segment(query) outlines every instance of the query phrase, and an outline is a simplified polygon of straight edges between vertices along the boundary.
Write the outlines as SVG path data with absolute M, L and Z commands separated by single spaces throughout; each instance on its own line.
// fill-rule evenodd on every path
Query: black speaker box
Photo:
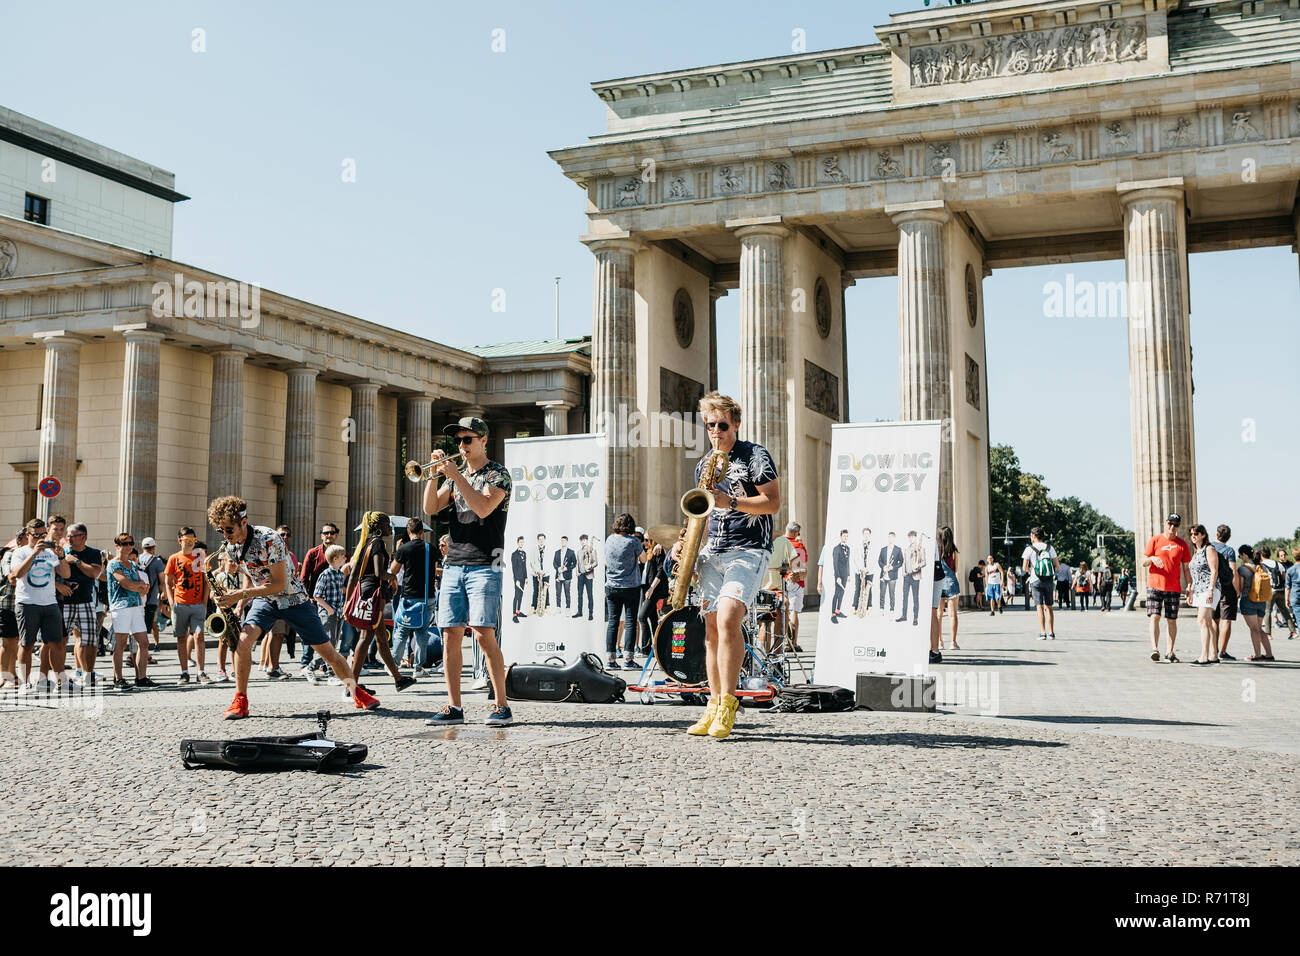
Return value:
M 935 699 L 936 693 L 934 676 L 916 677 L 889 674 L 859 673 L 856 677 L 856 700 L 858 708 L 876 711 L 915 712 L 933 713 L 936 709 Z

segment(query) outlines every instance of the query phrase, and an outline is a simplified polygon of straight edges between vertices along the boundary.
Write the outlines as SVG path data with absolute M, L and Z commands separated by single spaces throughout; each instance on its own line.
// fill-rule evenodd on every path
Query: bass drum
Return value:
M 654 644 L 655 655 L 660 668 L 673 679 L 687 685 L 702 685 L 707 683 L 705 623 L 697 607 L 690 604 L 661 616 L 655 633 Z

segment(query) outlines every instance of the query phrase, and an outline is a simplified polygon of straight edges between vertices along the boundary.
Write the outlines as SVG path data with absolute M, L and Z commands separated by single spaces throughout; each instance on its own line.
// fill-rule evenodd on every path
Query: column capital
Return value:
M 235 356 L 246 359 L 251 354 L 250 350 L 239 347 L 231 346 L 210 351 L 208 354 L 214 358 L 218 357 Z
M 792 232 L 785 224 L 781 216 L 767 216 L 728 220 L 724 221 L 724 227 L 733 231 L 738 238 L 743 239 L 760 236 L 767 236 L 775 238 L 787 238 Z
M 906 223 L 918 221 L 928 221 L 943 224 L 951 218 L 951 213 L 943 200 L 927 200 L 922 201 L 885 205 L 884 211 L 896 225 L 902 225 Z
M 460 409 L 460 414 L 456 417 L 460 418 L 467 417 L 475 417 L 485 420 L 486 410 L 484 406 L 465 406 Z
M 1117 183 L 1116 189 L 1121 203 L 1125 205 L 1135 201 L 1164 199 L 1169 200 L 1179 200 L 1185 197 L 1185 182 L 1182 176 L 1159 179 Z
M 383 387 L 383 383 L 371 380 L 360 380 L 348 383 L 348 387 L 354 392 L 372 392 L 376 394 Z
M 402 401 L 413 403 L 422 402 L 431 404 L 434 401 L 436 401 L 438 396 L 428 393 L 411 393 L 399 396 Z
M 645 243 L 627 231 L 621 231 L 612 233 L 590 234 L 582 236 L 579 241 L 586 245 L 593 254 L 606 251 L 614 251 L 634 254 L 646 248 Z
M 560 400 L 540 400 L 535 402 L 536 406 L 546 409 L 551 409 L 568 410 L 574 407 L 574 403 Z
M 710 300 L 715 301 L 718 299 L 727 295 L 729 290 L 722 286 L 714 284 L 709 284 L 708 293 Z
M 309 376 L 314 379 L 321 373 L 322 369 L 316 366 L 308 364 L 296 364 L 287 367 L 283 370 L 286 376 L 297 377 L 304 377 Z
M 137 341 L 146 342 L 152 340 L 160 343 L 166 334 L 160 330 L 150 329 L 146 323 L 134 323 L 132 324 L 116 325 L 112 327 L 112 331 L 121 333 L 128 341 Z
M 57 330 L 55 331 L 46 331 L 34 333 L 33 337 L 42 342 L 47 349 L 76 350 L 89 341 L 85 337 L 70 333 L 65 330 Z

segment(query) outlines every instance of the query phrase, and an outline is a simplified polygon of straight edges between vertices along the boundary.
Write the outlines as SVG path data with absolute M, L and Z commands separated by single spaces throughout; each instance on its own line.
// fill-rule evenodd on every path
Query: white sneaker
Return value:
M 13 680 L 6 680 L 0 684 L 0 690 L 16 690 L 17 686 Z
M 219 682 L 229 682 L 231 679 L 227 672 L 223 670 L 224 671 L 219 671 L 216 680 Z
M 413 672 L 413 676 L 417 677 L 426 677 L 431 676 L 432 672 L 423 667 L 417 667 Z
M 309 667 L 305 667 L 300 670 L 300 675 L 311 684 L 315 685 L 320 683 L 320 677 Z
M 487 677 L 479 677 L 471 684 L 471 689 L 476 690 L 483 690 L 487 688 L 489 682 Z
M 342 682 L 336 675 L 331 675 L 328 679 L 328 684 L 334 686 L 342 686 Z
M 1048 639 L 1046 634 L 1041 634 L 1037 637 L 1040 641 L 1044 641 Z

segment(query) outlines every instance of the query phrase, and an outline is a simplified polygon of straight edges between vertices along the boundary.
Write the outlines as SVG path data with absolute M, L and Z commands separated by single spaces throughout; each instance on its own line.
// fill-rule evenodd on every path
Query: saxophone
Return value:
M 689 590 L 694 569 L 707 527 L 708 517 L 713 505 L 712 490 L 725 475 L 730 456 L 711 450 L 704 464 L 698 486 L 685 492 L 680 499 L 680 507 L 686 518 L 686 530 L 669 597 L 670 606 L 675 610 L 684 607 L 687 603 Z
M 237 643 L 241 625 L 231 608 L 221 608 L 218 604 L 216 612 L 208 616 L 205 622 L 205 632 L 232 647 Z M 226 550 L 224 546 L 205 558 L 203 564 L 203 572 L 210 591 L 214 598 L 226 594 L 226 589 L 218 583 L 210 565 Z

